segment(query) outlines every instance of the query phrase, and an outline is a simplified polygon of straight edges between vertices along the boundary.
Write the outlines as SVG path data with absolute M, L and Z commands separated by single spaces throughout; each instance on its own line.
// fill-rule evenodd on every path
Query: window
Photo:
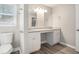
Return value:
M 16 11 L 17 11 L 16 5 L 10 4 L 0 4 L 0 26 L 16 26 L 16 13 L 17 15 Z

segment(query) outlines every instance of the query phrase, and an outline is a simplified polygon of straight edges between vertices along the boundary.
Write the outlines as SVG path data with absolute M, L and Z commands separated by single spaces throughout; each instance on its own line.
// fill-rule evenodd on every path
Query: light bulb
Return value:
M 47 10 L 44 10 L 44 12 L 47 12 Z
M 38 12 L 39 10 L 39 8 L 37 8 L 33 10 L 35 11 L 33 12 Z

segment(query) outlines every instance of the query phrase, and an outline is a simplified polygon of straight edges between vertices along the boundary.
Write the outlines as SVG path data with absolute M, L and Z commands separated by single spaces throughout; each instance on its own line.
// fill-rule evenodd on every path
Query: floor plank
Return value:
M 77 52 L 73 49 L 64 45 L 58 44 L 57 44 L 53 46 L 52 46 L 47 43 L 41 45 L 41 49 L 38 51 L 31 53 L 32 54 L 79 54 L 78 52 Z

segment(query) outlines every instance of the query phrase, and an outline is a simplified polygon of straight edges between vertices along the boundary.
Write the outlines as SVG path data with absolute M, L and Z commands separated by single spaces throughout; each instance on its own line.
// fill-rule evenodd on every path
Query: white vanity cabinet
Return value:
M 35 52 L 36 51 L 40 49 L 41 45 L 40 33 L 38 32 L 32 32 L 34 33 L 29 33 L 28 38 L 29 39 L 28 41 L 29 43 L 28 42 L 29 53 Z
M 52 32 L 47 33 L 47 43 L 51 45 L 53 45 L 60 42 L 60 29 L 54 29 L 56 30 L 52 30 L 54 31 Z

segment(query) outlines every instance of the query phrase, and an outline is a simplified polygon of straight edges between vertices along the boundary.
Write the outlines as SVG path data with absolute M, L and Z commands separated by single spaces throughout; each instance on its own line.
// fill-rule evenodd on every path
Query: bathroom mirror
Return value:
M 52 15 L 51 17 L 52 13 L 52 9 L 48 7 L 41 5 L 37 5 L 31 4 L 33 5 L 29 5 L 29 28 L 48 28 L 52 26 Z
M 39 28 L 44 27 L 44 13 L 34 12 L 34 9 L 31 9 L 29 17 L 29 24 L 31 28 Z

